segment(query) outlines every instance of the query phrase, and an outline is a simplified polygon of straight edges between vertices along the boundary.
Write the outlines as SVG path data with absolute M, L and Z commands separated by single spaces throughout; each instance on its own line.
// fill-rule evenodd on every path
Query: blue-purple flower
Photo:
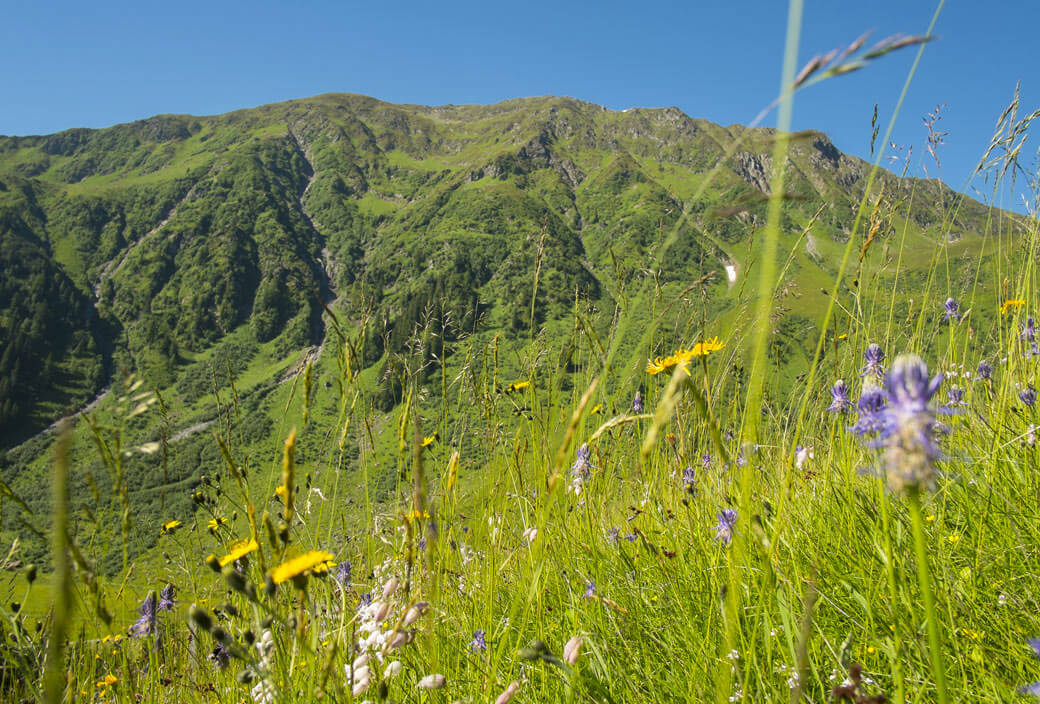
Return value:
M 1037 397 L 1037 393 L 1034 387 L 1030 385 L 1018 393 L 1019 400 L 1028 407 L 1032 407 L 1036 403 Z
M 1020 687 L 1018 691 L 1020 694 L 1034 696 L 1040 696 L 1040 682 L 1035 682 L 1030 684 Z M 1028 639 L 1027 643 L 1033 651 L 1034 657 L 1040 658 L 1040 638 Z
M 157 609 L 156 595 L 154 591 L 150 591 L 138 609 L 139 615 L 139 619 L 129 629 L 130 636 L 135 638 L 142 637 L 150 633 L 154 632 L 156 623 Z
M 993 370 L 993 366 L 985 360 L 981 360 L 977 368 L 976 374 L 978 379 L 987 381 L 991 379 Z
M 352 572 L 352 565 L 350 561 L 345 559 L 337 565 L 336 580 L 342 587 L 349 587 L 351 582 Z
M 926 362 L 916 355 L 904 354 L 896 359 L 887 377 L 885 393 L 887 404 L 880 414 L 882 425 L 878 446 L 883 448 L 882 464 L 890 487 L 894 492 L 910 488 L 929 489 L 934 487 L 937 471 L 934 463 L 942 456 L 935 437 L 940 431 L 931 403 L 943 380 L 941 372 L 930 378 Z
M 637 389 L 634 396 L 632 406 L 632 412 L 637 414 L 641 414 L 644 410 L 643 401 L 640 391 Z
M 1026 322 L 1022 326 L 1022 331 L 1019 337 L 1020 341 L 1028 341 L 1033 342 L 1036 338 L 1036 332 L 1034 320 L 1032 316 L 1027 316 Z
M 596 589 L 594 581 L 588 580 L 586 583 L 585 591 L 583 597 L 586 598 L 591 598 L 595 595 Z
M 715 528 L 716 531 L 715 540 L 721 541 L 725 546 L 731 542 L 732 536 L 738 517 L 737 510 L 728 508 L 722 510 L 717 514 L 718 522 Z
M 873 435 L 880 432 L 883 428 L 884 423 L 882 413 L 887 403 L 884 391 L 874 384 L 868 384 L 862 393 L 857 405 L 858 418 L 855 424 L 851 429 L 856 435 Z
M 175 604 L 175 589 L 173 585 L 168 582 L 160 592 L 158 604 L 156 608 L 158 612 L 169 611 L 173 611 Z
M 843 380 L 838 379 L 830 390 L 832 397 L 832 403 L 826 410 L 832 413 L 843 413 L 850 409 L 853 405 L 849 397 L 849 389 Z
M 711 465 L 712 458 L 709 453 L 702 454 L 701 462 L 703 469 L 709 469 Z
M 964 395 L 964 389 L 957 387 L 952 387 L 947 392 L 948 400 L 945 408 L 954 408 L 967 405 L 963 399 Z
M 691 466 L 683 470 L 682 481 L 685 491 L 692 494 L 695 490 L 695 476 L 696 478 L 695 469 Z
M 469 649 L 471 653 L 483 652 L 487 650 L 486 637 L 486 633 L 485 629 L 478 629 L 474 631 L 472 639 L 469 645 Z
M 945 316 L 944 320 L 948 321 L 952 319 L 955 322 L 960 319 L 959 308 L 959 303 L 950 296 L 944 303 Z
M 885 368 L 883 364 L 885 358 L 885 354 L 881 347 L 875 343 L 871 343 L 867 348 L 864 354 L 866 364 L 861 368 L 859 376 L 863 377 L 868 375 L 872 375 L 879 379 L 883 379 L 885 374 Z

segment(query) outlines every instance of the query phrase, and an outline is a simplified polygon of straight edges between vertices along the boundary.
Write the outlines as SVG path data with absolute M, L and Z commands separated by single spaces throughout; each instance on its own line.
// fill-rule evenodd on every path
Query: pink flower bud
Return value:
M 419 682 L 417 686 L 422 689 L 426 689 L 430 690 L 443 688 L 446 683 L 446 679 L 444 675 L 440 674 L 432 674 L 422 678 Z
M 568 664 L 573 666 L 579 658 L 582 645 L 583 645 L 583 638 L 579 636 L 574 636 L 564 645 L 563 658 Z

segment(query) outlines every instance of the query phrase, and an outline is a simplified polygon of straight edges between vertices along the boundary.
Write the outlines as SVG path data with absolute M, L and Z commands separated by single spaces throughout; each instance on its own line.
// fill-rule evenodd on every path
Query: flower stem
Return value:
M 941 652 L 941 642 L 927 557 L 927 550 L 921 506 L 920 490 L 914 487 L 909 490 L 909 503 L 914 541 L 917 574 L 926 614 L 930 656 L 938 704 L 945 704 L 949 702 Z

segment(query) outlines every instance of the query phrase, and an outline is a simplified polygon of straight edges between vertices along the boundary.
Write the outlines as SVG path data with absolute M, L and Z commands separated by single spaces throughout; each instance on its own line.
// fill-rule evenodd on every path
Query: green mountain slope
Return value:
M 403 399 L 399 357 L 410 349 L 418 325 L 428 337 L 416 374 L 432 384 L 459 342 L 475 333 L 501 336 L 503 356 L 539 334 L 559 340 L 562 355 L 579 306 L 603 326 L 618 307 L 632 310 L 635 328 L 659 299 L 707 276 L 708 311 L 719 318 L 740 316 L 744 287 L 727 282 L 726 266 L 741 280 L 754 264 L 772 165 L 773 130 L 715 125 L 672 108 L 614 111 L 568 98 L 523 98 L 489 106 L 397 106 L 362 96 L 333 94 L 210 117 L 162 116 L 101 130 L 76 129 L 49 136 L 0 137 L 0 446 L 13 446 L 87 403 L 123 371 L 134 371 L 163 396 L 163 437 L 182 441 L 176 457 L 163 459 L 161 483 L 155 459 L 137 458 L 141 492 L 160 486 L 190 487 L 214 449 L 184 430 L 216 421 L 209 402 L 224 390 L 257 409 L 281 382 L 320 356 L 328 339 L 324 304 L 354 342 L 350 362 L 368 376 L 374 406 L 386 412 Z M 790 314 L 779 319 L 775 352 L 795 375 L 811 353 L 813 327 L 852 227 L 870 166 L 838 151 L 823 133 L 796 134 L 790 148 L 783 228 Z M 942 236 L 951 285 L 970 286 L 986 220 L 1003 215 L 954 193 L 938 182 L 899 178 L 884 171 L 877 182 L 878 240 L 883 271 L 897 233 L 906 286 L 924 291 L 924 270 Z M 5 477 L 31 494 L 39 492 L 35 467 L 46 441 L 39 438 L 8 456 Z M 246 437 L 265 438 L 278 411 L 270 407 L 250 420 Z M 641 359 L 652 353 L 631 339 L 628 350 Z

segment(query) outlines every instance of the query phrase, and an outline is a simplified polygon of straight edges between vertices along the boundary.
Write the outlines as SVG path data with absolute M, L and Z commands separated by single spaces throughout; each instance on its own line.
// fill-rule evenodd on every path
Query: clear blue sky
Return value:
M 611 2 L 334 2 L 104 2 L 8 3 L 0 30 L 0 135 L 47 134 L 75 126 L 101 127 L 163 113 L 211 114 L 327 92 L 362 93 L 393 102 L 429 104 L 488 103 L 519 96 L 568 95 L 616 109 L 676 105 L 690 115 L 725 124 L 747 123 L 777 95 L 788 5 L 782 0 L 698 2 Z M 921 176 L 926 132 L 921 117 L 945 102 L 940 128 L 949 132 L 941 152 L 943 180 L 962 190 L 1019 78 L 1022 82 L 1023 113 L 1039 107 L 1040 77 L 1035 52 L 1040 3 L 1005 0 L 948 0 L 936 28 L 940 39 L 927 48 L 893 135 L 895 143 L 914 145 L 913 173 Z M 884 121 L 891 115 L 916 49 L 885 57 L 864 71 L 815 86 L 797 95 L 794 128 L 828 132 L 840 149 L 862 157 L 869 156 L 870 120 L 875 102 Z M 799 61 L 848 43 L 870 28 L 876 40 L 897 32 L 924 33 L 937 4 L 923 0 L 806 0 Z

